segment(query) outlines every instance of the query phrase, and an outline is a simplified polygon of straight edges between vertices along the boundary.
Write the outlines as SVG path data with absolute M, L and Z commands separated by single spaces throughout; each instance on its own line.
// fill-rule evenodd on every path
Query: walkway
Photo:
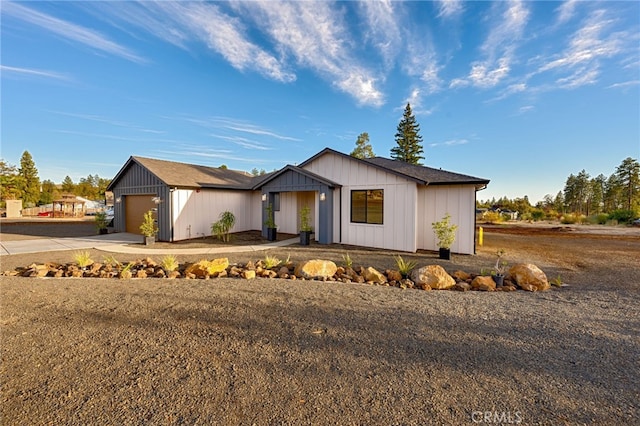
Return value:
M 111 233 L 113 234 L 67 238 L 47 238 L 12 241 L 0 241 L 0 255 L 12 255 L 64 250 L 97 249 L 108 252 L 119 253 L 126 253 L 150 255 L 167 254 L 208 254 L 248 252 L 260 251 L 294 244 L 300 240 L 296 238 L 258 245 L 244 246 L 223 246 L 195 248 L 182 248 L 156 249 L 141 245 L 129 245 L 133 244 L 140 244 L 142 239 L 140 235 L 125 233 Z

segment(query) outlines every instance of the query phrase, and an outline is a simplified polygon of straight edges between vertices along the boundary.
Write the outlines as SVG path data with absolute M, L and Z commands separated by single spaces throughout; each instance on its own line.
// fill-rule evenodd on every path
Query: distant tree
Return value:
M 605 183 L 604 198 L 604 211 L 609 212 L 613 211 L 617 209 L 621 209 L 623 205 L 622 200 L 622 186 L 618 178 L 615 174 L 611 174 Z
M 262 169 L 258 170 L 257 168 L 253 168 L 251 171 L 251 174 L 254 176 L 261 176 L 266 174 L 266 170 L 264 169 Z
M 408 102 L 404 111 L 403 117 L 398 125 L 395 137 L 396 146 L 391 149 L 391 158 L 413 164 L 421 164 L 420 160 L 425 158 L 423 155 L 422 137 L 419 133 L 420 129 L 419 125 L 416 120 Z
M 50 180 L 44 180 L 42 183 L 42 189 L 39 202 L 41 204 L 51 204 L 55 199 L 59 198 L 59 191 L 56 186 L 54 182 Z
M 21 191 L 21 195 L 24 205 L 28 206 L 30 205 L 34 205 L 40 200 L 40 181 L 35 163 L 31 155 L 28 151 L 24 151 L 21 158 L 20 163 L 19 174 L 21 178 L 20 187 Z
M 590 192 L 591 194 L 589 210 L 590 210 L 591 214 L 600 213 L 603 211 L 604 201 L 604 193 L 606 178 L 603 174 L 601 174 L 594 178 L 590 180 Z
M 363 132 L 357 137 L 355 149 L 350 153 L 351 156 L 357 158 L 362 159 L 367 158 L 371 158 L 375 157 L 371 144 L 369 142 L 369 136 L 367 132 Z
M 615 174 L 618 181 L 621 186 L 622 194 L 625 201 L 625 209 L 630 210 L 634 210 L 640 207 L 640 163 L 636 160 L 628 156 L 617 168 Z
M 101 178 L 99 178 L 97 174 L 96 176 L 97 180 L 97 194 L 99 199 L 101 200 L 105 199 L 105 195 L 107 187 L 108 187 L 111 182 L 111 179 Z
M 92 175 L 90 175 L 86 178 L 80 178 L 78 183 L 75 187 L 74 194 L 88 199 L 95 199 L 97 192 L 97 187 L 94 186 L 93 183 L 94 180 Z
M 3 159 L 0 159 L 0 200 L 2 200 L 2 204 L 4 207 L 4 201 L 8 199 L 16 199 L 20 198 L 20 189 L 18 183 L 20 180 L 16 167 L 7 162 Z
M 568 178 L 565 185 L 564 194 L 565 204 L 567 211 L 580 214 L 585 213 L 588 215 L 588 204 L 590 197 L 590 175 L 583 169 L 577 176 L 572 174 Z
M 72 179 L 67 175 L 64 179 L 61 186 L 61 189 L 63 193 L 68 193 L 72 194 L 75 193 L 75 185 Z
M 227 165 L 223 164 L 219 166 L 219 169 L 226 170 L 228 169 Z

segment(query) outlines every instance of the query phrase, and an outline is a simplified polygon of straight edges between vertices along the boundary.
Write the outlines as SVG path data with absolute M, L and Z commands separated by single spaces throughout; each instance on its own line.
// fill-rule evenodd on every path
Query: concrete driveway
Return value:
M 44 238 L 19 240 L 11 241 L 0 241 L 0 255 L 24 254 L 50 251 L 65 250 L 72 250 L 98 248 L 98 249 L 111 246 L 120 246 L 133 243 L 140 243 L 142 240 L 142 236 L 134 234 L 124 233 L 110 233 L 112 234 L 78 237 Z

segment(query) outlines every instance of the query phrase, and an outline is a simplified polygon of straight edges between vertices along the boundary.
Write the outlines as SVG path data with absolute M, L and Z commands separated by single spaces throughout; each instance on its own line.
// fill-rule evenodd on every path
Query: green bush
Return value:
M 545 217 L 545 211 L 541 209 L 534 209 L 530 211 L 531 218 L 532 220 L 537 221 L 543 220 Z
M 621 210 L 616 210 L 610 213 L 608 217 L 608 219 L 612 221 L 616 221 L 619 223 L 627 223 L 634 219 L 635 213 L 631 210 L 625 210 L 619 209 Z
M 499 212 L 489 211 L 484 214 L 483 218 L 486 222 L 491 223 L 497 223 L 502 221 L 502 217 L 500 213 Z
M 571 214 L 566 214 L 560 218 L 560 222 L 563 224 L 575 224 L 578 220 L 578 219 L 575 215 Z

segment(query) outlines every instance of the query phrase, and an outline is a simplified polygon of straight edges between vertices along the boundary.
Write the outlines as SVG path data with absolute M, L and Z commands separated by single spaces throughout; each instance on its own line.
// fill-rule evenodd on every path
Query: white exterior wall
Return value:
M 342 185 L 342 189 L 336 189 L 334 197 L 334 241 L 339 243 L 412 252 L 416 252 L 416 228 L 417 186 L 415 182 L 403 178 L 349 158 L 329 153 L 318 158 L 311 163 L 306 165 L 305 169 L 317 174 Z M 351 190 L 373 190 L 380 189 L 384 190 L 383 225 L 351 223 L 350 216 Z
M 231 211 L 236 216 L 236 223 L 230 232 L 237 232 L 261 229 L 260 193 L 250 191 L 216 190 L 195 190 L 179 189 L 172 192 L 171 203 L 172 215 L 174 231 L 173 236 L 174 241 L 207 236 L 211 235 L 211 224 L 219 219 L 220 214 L 225 211 Z
M 458 225 L 455 241 L 450 250 L 455 253 L 466 254 L 474 254 L 475 216 L 475 187 L 471 185 L 445 185 L 441 186 L 421 186 L 418 190 L 418 212 L 419 210 L 417 229 L 417 249 L 438 250 L 436 237 L 432 227 L 432 223 L 441 220 L 448 212 L 451 216 L 451 223 Z

